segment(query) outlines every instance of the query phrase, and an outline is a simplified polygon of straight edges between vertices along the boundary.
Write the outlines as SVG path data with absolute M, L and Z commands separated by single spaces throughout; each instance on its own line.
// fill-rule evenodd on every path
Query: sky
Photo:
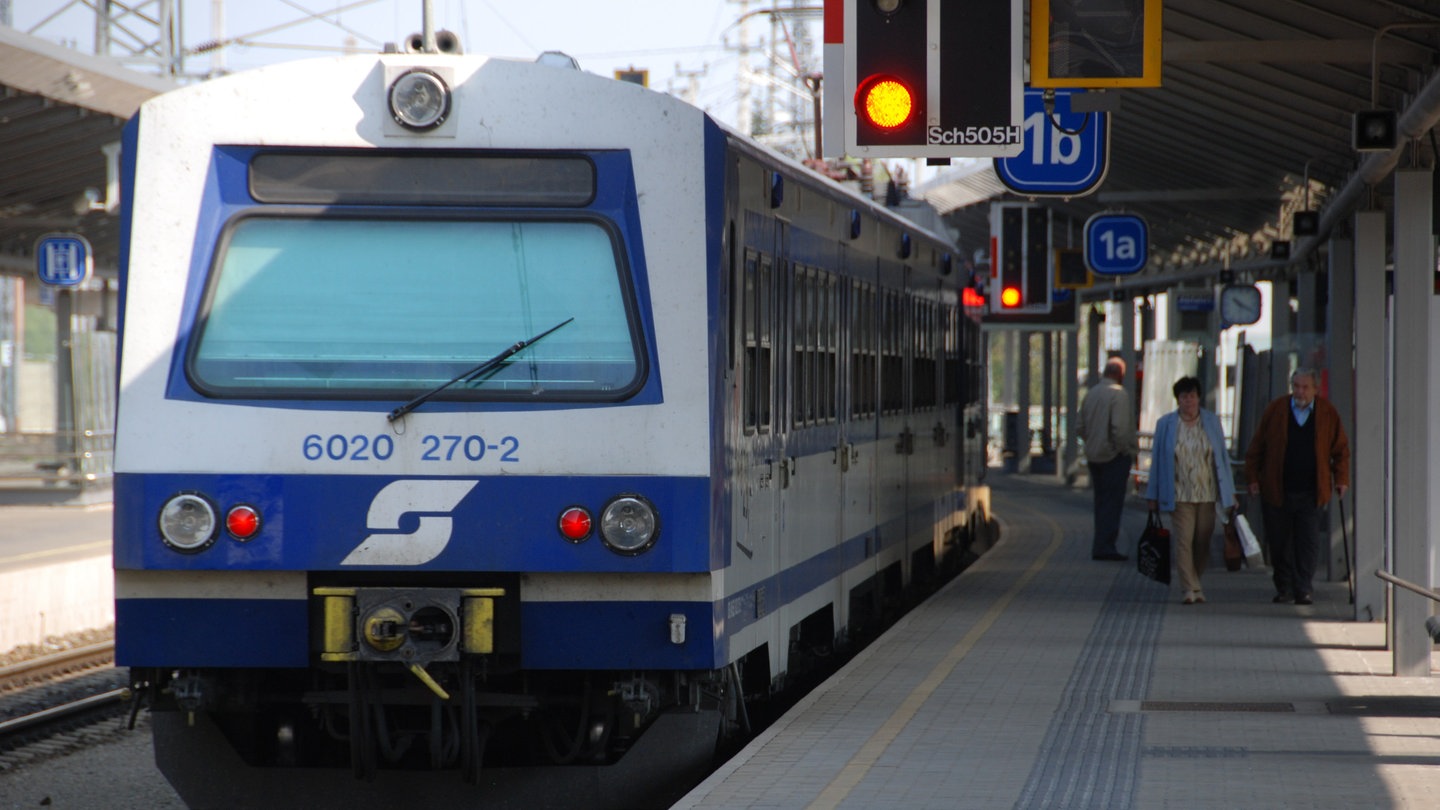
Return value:
M 584 70 L 604 75 L 630 67 L 650 70 L 650 88 L 674 93 L 695 92 L 692 101 L 722 120 L 736 124 L 738 46 L 743 42 L 737 21 L 744 11 L 771 8 L 770 0 L 432 0 L 433 26 L 457 33 L 467 53 L 530 59 L 546 50 L 561 50 L 576 58 Z M 249 44 L 227 47 L 218 58 L 229 71 L 337 52 L 346 46 L 373 51 L 421 30 L 423 0 L 178 0 L 187 49 L 215 39 L 211 18 L 222 18 L 225 37 L 243 37 Z M 95 13 L 75 0 L 19 0 L 11 3 L 12 24 L 16 29 L 93 54 Z M 768 40 L 771 28 L 765 15 L 752 16 L 745 39 L 753 46 Z M 797 24 L 808 27 L 817 43 L 809 70 L 819 70 L 819 16 L 813 13 Z M 186 59 L 186 72 L 203 73 L 213 68 L 210 56 L 200 54 Z M 779 0 L 785 6 L 796 4 L 819 9 L 822 0 Z M 761 67 L 761 56 L 751 56 L 752 67 Z M 283 48 L 279 45 L 304 45 L 305 49 Z M 154 2 L 146 10 L 156 14 Z

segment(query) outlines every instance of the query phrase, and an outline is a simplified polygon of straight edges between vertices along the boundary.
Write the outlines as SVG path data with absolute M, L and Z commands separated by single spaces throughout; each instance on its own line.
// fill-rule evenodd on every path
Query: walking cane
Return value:
M 1342 542 L 1347 570 L 1347 581 L 1349 589 L 1349 603 L 1353 605 L 1355 601 L 1355 581 L 1350 552 L 1343 499 L 1343 495 L 1338 498 L 1342 532 Z

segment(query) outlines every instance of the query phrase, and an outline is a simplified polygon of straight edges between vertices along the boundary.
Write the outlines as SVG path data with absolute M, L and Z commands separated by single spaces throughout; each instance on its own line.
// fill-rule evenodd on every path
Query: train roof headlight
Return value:
M 417 131 L 432 130 L 444 123 L 451 110 L 451 90 L 440 76 L 429 70 L 417 68 L 402 74 L 392 83 L 388 93 L 389 106 L 394 120 L 405 128 Z
M 217 536 L 219 523 L 215 507 L 206 499 L 193 493 L 181 493 L 169 499 L 162 508 L 159 517 L 159 528 L 163 541 L 173 549 L 183 552 L 197 552 L 209 546 Z
M 620 496 L 613 499 L 605 506 L 600 518 L 600 535 L 605 545 L 613 551 L 627 555 L 637 555 L 649 549 L 655 542 L 659 529 L 658 517 L 653 507 L 645 500 L 637 496 Z

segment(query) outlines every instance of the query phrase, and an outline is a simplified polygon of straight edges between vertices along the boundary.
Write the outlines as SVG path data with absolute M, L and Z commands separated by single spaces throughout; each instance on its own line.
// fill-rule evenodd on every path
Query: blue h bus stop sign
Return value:
M 54 233 L 44 235 L 37 240 L 35 248 L 38 280 L 47 285 L 59 287 L 76 287 L 84 283 L 90 276 L 93 266 L 93 254 L 88 240 L 77 234 L 65 234 Z

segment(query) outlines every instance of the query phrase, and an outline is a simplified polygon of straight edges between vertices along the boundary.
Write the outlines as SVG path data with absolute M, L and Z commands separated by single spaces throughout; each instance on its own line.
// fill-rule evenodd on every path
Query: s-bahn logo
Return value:
M 367 527 L 371 532 L 340 564 L 345 565 L 367 565 L 416 566 L 425 564 L 440 555 L 450 542 L 453 522 L 451 513 L 479 481 L 420 479 L 401 479 L 388 484 L 375 495 L 368 512 Z M 418 526 L 411 532 L 401 532 L 401 518 L 408 514 L 418 514 Z

